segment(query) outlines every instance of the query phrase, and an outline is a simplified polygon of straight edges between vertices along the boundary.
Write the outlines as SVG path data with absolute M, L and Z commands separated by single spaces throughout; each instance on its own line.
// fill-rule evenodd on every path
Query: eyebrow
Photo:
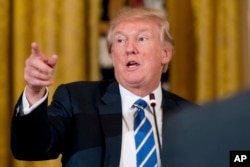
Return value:
M 150 29 L 148 28 L 144 28 L 142 29 L 138 29 L 140 30 L 136 33 L 139 34 L 145 32 L 150 32 Z M 121 35 L 119 34 L 124 35 L 126 35 L 122 32 L 124 31 L 119 31 L 121 30 L 117 31 L 114 31 L 114 35 Z

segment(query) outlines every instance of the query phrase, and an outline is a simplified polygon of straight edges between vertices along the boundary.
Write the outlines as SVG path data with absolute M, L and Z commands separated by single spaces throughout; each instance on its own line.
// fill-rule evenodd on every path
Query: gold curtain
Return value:
M 30 45 L 35 40 L 46 55 L 58 54 L 59 60 L 56 70 L 54 81 L 54 85 L 50 88 L 50 92 L 54 92 L 54 89 L 61 83 L 70 82 L 76 80 L 98 80 L 100 77 L 98 59 L 98 41 L 99 9 L 101 0 L 10 0 L 0 0 L 0 73 L 0 87 L 0 132 L 2 135 L 0 139 L 0 162 L 1 166 L 16 167 L 34 167 L 61 166 L 60 159 L 40 162 L 27 162 L 15 160 L 11 155 L 9 137 L 10 121 L 14 104 L 24 87 L 23 72 L 25 60 L 30 55 Z M 208 0 L 166 0 L 167 9 L 171 25 L 171 32 L 175 40 L 176 50 L 170 66 L 170 90 L 188 99 L 198 102 L 202 102 L 227 95 L 240 89 L 243 79 L 241 75 L 242 71 L 241 58 L 242 58 L 240 32 L 240 4 L 243 1 L 233 0 L 218 0 L 214 1 Z
M 241 64 L 242 54 L 242 50 L 240 36 L 241 17 L 240 12 L 240 5 L 241 1 L 233 0 L 218 0 L 214 1 L 208 0 L 190 0 L 178 2 L 175 0 L 168 0 L 167 4 L 173 35 L 176 43 L 176 53 L 174 56 L 170 71 L 171 72 L 170 77 L 171 90 L 187 98 L 200 103 L 220 98 L 223 98 L 240 90 L 243 82 L 242 73 L 243 68 Z
M 28 162 L 16 160 L 11 156 L 9 137 L 10 122 L 14 106 L 14 104 L 20 95 L 25 85 L 23 78 L 23 72 L 25 60 L 29 55 L 31 50 L 30 46 L 33 41 L 37 42 L 45 55 L 49 56 L 55 53 L 59 55 L 59 61 L 57 65 L 54 80 L 54 84 L 50 88 L 50 98 L 57 86 L 62 83 L 80 80 L 98 80 L 100 77 L 98 59 L 98 37 L 99 31 L 98 27 L 100 11 L 100 0 L 89 0 L 85 1 L 81 0 L 27 0 L 0 0 L 0 54 L 0 68 L 1 72 L 0 79 L 1 86 L 0 113 L 0 131 L 2 135 L 0 139 L 0 162 L 1 166 L 18 167 L 26 167 L 61 166 L 60 159 L 40 162 Z
M 11 164 L 9 162 L 10 158 L 9 137 L 9 123 L 11 112 L 10 108 L 9 108 L 11 104 L 10 100 L 11 98 L 10 92 L 10 87 L 9 68 L 10 61 L 8 51 L 9 53 L 8 43 L 9 45 L 10 39 L 10 28 L 9 30 L 10 19 L 11 18 L 7 17 L 10 10 L 10 5 L 9 1 L 5 0 L 0 0 L 0 20 L 1 18 L 0 25 L 0 73 L 1 71 L 0 80 L 0 132 L 1 136 L 0 141 L 0 164 L 7 167 Z
M 196 74 L 196 60 L 195 62 L 196 55 L 195 50 L 194 27 L 194 23 L 193 25 L 194 20 L 190 0 L 181 1 L 177 0 L 167 0 L 167 10 L 170 23 L 170 30 L 173 37 L 175 46 L 175 50 L 170 66 L 169 70 L 170 75 L 169 79 L 170 85 L 170 90 L 179 95 L 190 100 L 195 101 L 197 96 L 195 94 L 196 90 L 196 84 L 195 80 Z

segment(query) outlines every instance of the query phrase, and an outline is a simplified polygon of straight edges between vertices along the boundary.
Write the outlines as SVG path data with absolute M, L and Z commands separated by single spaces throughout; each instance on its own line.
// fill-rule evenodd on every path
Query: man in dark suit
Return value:
M 55 93 L 51 104 L 47 106 L 48 87 L 52 84 L 51 80 L 58 57 L 55 54 L 48 58 L 43 55 L 39 49 L 37 43 L 32 43 L 32 53 L 26 62 L 24 78 L 27 84 L 22 95 L 16 105 L 11 128 L 11 146 L 14 157 L 23 160 L 43 160 L 57 158 L 59 154 L 62 154 L 62 165 L 66 167 L 99 166 L 119 166 L 123 167 L 128 166 L 136 166 L 138 157 L 136 155 L 133 122 L 135 116 L 135 111 L 132 107 L 134 102 L 138 99 L 143 99 L 149 104 L 149 94 L 153 93 L 157 102 L 154 108 L 147 106 L 145 114 L 149 121 L 153 126 L 154 141 L 159 144 L 152 148 L 150 155 L 155 157 L 157 166 L 166 166 L 161 157 L 166 150 L 167 136 L 165 135 L 168 115 L 174 112 L 182 111 L 184 107 L 193 104 L 180 97 L 162 89 L 160 81 L 162 72 L 166 71 L 169 62 L 172 56 L 173 46 L 171 37 L 169 34 L 169 26 L 164 14 L 157 10 L 140 8 L 122 10 L 111 22 L 110 30 L 107 37 L 109 51 L 113 62 L 116 80 L 115 81 L 77 82 L 66 84 L 59 86 Z M 149 158 L 143 161 L 143 163 L 148 163 Z M 151 114 L 155 112 L 155 117 Z
M 168 166 L 175 167 L 229 167 L 231 162 L 231 166 L 249 166 L 250 158 L 250 152 L 247 155 L 247 161 L 243 162 L 235 161 L 236 155 L 231 153 L 231 160 L 230 157 L 230 151 L 246 151 L 250 151 L 250 136 L 249 130 L 250 124 L 250 91 L 241 92 L 231 97 L 221 101 L 212 102 L 203 106 L 203 107 L 194 109 L 190 108 L 185 112 L 172 114 L 169 118 L 167 123 L 169 128 L 165 134 L 168 138 L 167 143 L 167 152 L 165 152 L 164 156 Z M 241 156 L 241 152 L 237 153 Z

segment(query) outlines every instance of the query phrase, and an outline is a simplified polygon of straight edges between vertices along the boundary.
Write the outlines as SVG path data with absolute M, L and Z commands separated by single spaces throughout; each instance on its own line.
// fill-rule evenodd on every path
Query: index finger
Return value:
M 40 50 L 38 45 L 36 44 L 38 43 L 33 42 L 31 45 L 32 56 L 33 55 L 38 56 L 42 56 L 42 54 Z

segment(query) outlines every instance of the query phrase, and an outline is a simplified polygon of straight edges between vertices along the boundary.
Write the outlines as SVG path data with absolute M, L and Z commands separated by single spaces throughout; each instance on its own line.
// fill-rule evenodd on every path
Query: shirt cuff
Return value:
M 26 115 L 30 113 L 38 106 L 43 102 L 45 101 L 48 96 L 48 88 L 46 88 L 46 92 L 42 99 L 41 99 L 30 107 L 29 104 L 29 103 L 26 97 L 25 90 L 24 91 L 22 97 L 23 110 L 23 114 Z

